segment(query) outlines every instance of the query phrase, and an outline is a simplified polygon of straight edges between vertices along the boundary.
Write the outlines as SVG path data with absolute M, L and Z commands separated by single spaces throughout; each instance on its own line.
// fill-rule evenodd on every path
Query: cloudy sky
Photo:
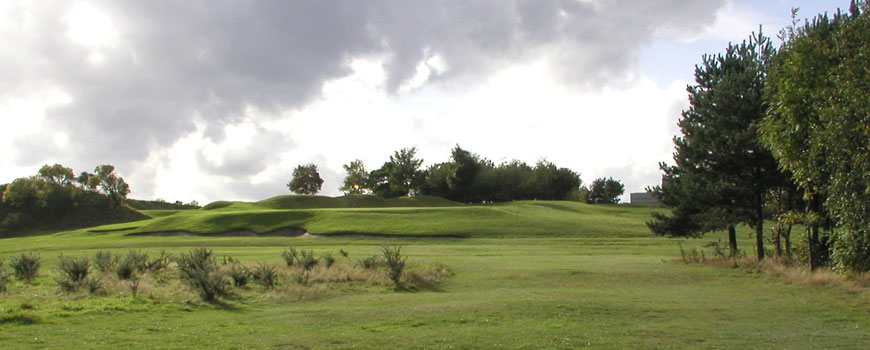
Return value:
M 790 8 L 799 7 L 801 17 L 848 7 L 848 1 L 638 0 L 519 0 L 223 1 L 4 1 L 0 6 L 0 184 L 34 174 L 42 164 L 61 163 L 80 172 L 104 163 L 113 164 L 131 186 L 133 198 L 208 202 L 216 200 L 257 200 L 288 193 L 286 184 L 295 165 L 315 162 L 325 180 L 323 195 L 339 195 L 343 164 L 361 158 L 370 170 L 379 167 L 394 150 L 415 145 L 426 164 L 446 161 L 455 144 L 497 162 L 515 159 L 531 163 L 543 158 L 581 173 L 584 183 L 609 175 L 624 182 L 628 194 L 659 183 L 658 162 L 669 160 L 679 112 L 688 106 L 685 89 L 702 54 L 722 52 L 729 42 L 742 41 L 760 26 L 771 35 L 790 22 Z

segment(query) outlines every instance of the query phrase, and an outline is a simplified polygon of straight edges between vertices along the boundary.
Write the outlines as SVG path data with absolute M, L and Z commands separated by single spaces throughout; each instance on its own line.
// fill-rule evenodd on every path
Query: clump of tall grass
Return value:
M 115 270 L 115 269 L 121 257 L 116 254 L 114 254 L 110 251 L 104 251 L 102 250 L 95 253 L 94 260 L 94 264 L 97 269 L 98 270 L 103 273 L 109 273 Z
M 31 253 L 26 254 L 22 253 L 20 256 L 11 258 L 10 266 L 13 270 L 14 275 L 17 280 L 29 283 L 38 276 L 38 272 L 41 266 L 40 257 Z
M 182 281 L 196 291 L 205 302 L 213 302 L 219 297 L 227 296 L 229 293 L 229 287 L 224 273 L 219 270 L 213 256 L 212 251 L 204 248 L 197 248 L 187 253 L 182 253 L 177 262 Z
M 331 268 L 334 263 L 335 263 L 335 259 L 332 255 L 331 252 L 327 252 L 320 256 L 323 261 L 324 265 L 327 269 Z
M 282 259 L 285 261 L 286 266 L 291 267 L 295 265 L 299 256 L 299 252 L 297 251 L 295 247 L 291 246 L 284 250 L 281 254 Z
M 90 264 L 87 258 L 85 257 L 74 258 L 61 255 L 58 264 L 58 269 L 61 273 L 59 278 L 56 281 L 61 289 L 68 292 L 74 291 L 84 284 L 85 279 L 90 272 Z
M 143 267 L 143 271 L 158 272 L 168 267 L 172 257 L 163 250 L 161 250 L 160 254 L 153 258 L 149 259 L 146 253 L 145 258 L 145 262 Z
M 252 274 L 254 281 L 262 286 L 267 290 L 273 288 L 276 284 L 278 276 L 277 270 L 274 266 L 261 263 L 256 267 L 254 269 Z
M 3 270 L 3 266 L 4 262 L 3 259 L 0 259 L 0 293 L 5 293 L 8 289 L 8 285 L 11 280 L 11 276 Z
M 252 273 L 249 268 L 244 265 L 240 263 L 236 262 L 230 268 L 228 273 L 232 280 L 234 286 L 238 287 L 242 287 L 246 286 L 252 277 Z
M 358 265 L 363 268 L 368 270 L 377 269 L 381 264 L 381 257 L 377 255 L 374 255 L 369 257 L 361 259 L 358 260 Z
M 706 263 L 706 258 L 703 250 L 699 251 L 697 248 L 693 247 L 690 251 L 686 251 L 683 247 L 681 243 L 679 245 L 682 260 L 685 264 L 698 263 Z

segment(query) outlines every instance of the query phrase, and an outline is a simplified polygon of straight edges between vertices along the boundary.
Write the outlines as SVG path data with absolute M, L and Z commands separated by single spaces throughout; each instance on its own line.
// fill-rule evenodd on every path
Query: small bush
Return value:
M 61 255 L 59 259 L 58 267 L 61 273 L 61 277 L 74 284 L 81 284 L 90 272 L 90 263 L 86 257 L 75 258 L 67 257 Z
M 408 257 L 403 257 L 401 254 L 401 246 L 397 246 L 393 247 L 389 246 L 383 246 L 382 249 L 383 259 L 384 263 L 388 269 L 388 275 L 396 287 L 400 287 L 400 279 Z
M 100 280 L 96 277 L 92 276 L 92 277 L 86 279 L 83 283 L 84 287 L 87 289 L 90 294 L 96 294 L 100 293 L 103 289 L 103 286 Z
M 291 267 L 295 265 L 297 260 L 299 256 L 299 254 L 295 248 L 291 246 L 283 251 L 281 254 L 282 259 L 286 262 L 286 266 Z
M 271 289 L 276 285 L 278 274 L 274 266 L 261 263 L 254 269 L 253 274 L 254 281 L 255 281 L 267 289 Z
M 137 271 L 136 262 L 132 259 L 124 257 L 116 266 L 115 271 L 116 276 L 121 280 L 130 280 L 136 275 Z
M 128 282 L 128 287 L 130 291 L 132 297 L 135 298 L 137 297 L 139 289 L 140 289 L 140 281 L 138 277 L 136 276 L 134 274 Z
M 361 259 L 358 261 L 360 266 L 366 269 L 375 269 L 381 264 L 380 257 L 376 255 L 367 258 Z
M 312 269 L 319 263 L 319 259 L 314 256 L 313 250 L 300 250 L 299 257 L 297 263 L 303 270 L 308 271 Z
M 148 259 L 146 254 L 146 261 L 144 265 L 144 269 L 151 272 L 156 272 L 160 271 L 164 269 L 169 265 L 171 258 L 165 251 L 161 251 L 159 256 L 152 259 Z
M 29 253 L 27 254 L 23 254 L 18 257 L 13 257 L 10 262 L 10 266 L 13 270 L 14 275 L 17 280 L 29 283 L 38 276 L 38 271 L 41 266 L 40 257 Z
M 349 253 L 343 249 L 341 249 L 340 248 L 339 253 L 341 256 L 346 258 L 349 257 Z
M 0 261 L 0 293 L 5 293 L 8 289 L 8 285 L 11 279 L 10 275 L 5 272 L 2 267 L 4 262 L 1 258 Z
M 232 256 L 225 255 L 223 256 L 222 265 L 224 265 L 237 264 L 241 262 L 239 260 L 232 257 Z
M 322 261 L 323 259 L 324 264 L 327 269 L 331 267 L 334 264 L 335 260 L 331 253 L 327 252 L 321 256 Z
M 212 251 L 202 248 L 197 248 L 187 253 L 183 253 L 179 258 L 177 262 L 179 271 L 184 282 L 193 289 L 198 292 L 204 301 L 209 302 L 215 301 L 217 297 L 225 296 L 229 294 L 229 288 L 225 274 L 218 270 L 217 265 L 212 255 Z
M 243 287 L 247 285 L 251 278 L 252 274 L 249 268 L 239 263 L 234 263 L 231 267 L 229 271 L 229 275 L 233 281 L 234 286 L 239 287 Z
M 135 272 L 142 272 L 147 270 L 148 266 L 148 255 L 138 250 L 129 249 L 125 255 L 122 260 L 127 260 L 128 264 L 129 264 L 134 268 Z
M 98 251 L 94 257 L 94 264 L 96 268 L 100 271 L 104 273 L 109 273 L 114 271 L 120 259 L 119 255 L 112 254 L 111 251 Z

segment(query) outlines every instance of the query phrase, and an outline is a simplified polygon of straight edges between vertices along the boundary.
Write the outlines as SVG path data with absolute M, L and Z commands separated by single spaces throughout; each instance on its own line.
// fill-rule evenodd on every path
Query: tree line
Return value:
M 8 184 L 0 184 L 0 234 L 19 229 L 38 227 L 49 228 L 82 222 L 95 223 L 107 218 L 121 218 L 138 216 L 120 207 L 130 191 L 129 186 L 116 172 L 113 165 L 101 165 L 96 167 L 93 173 L 83 172 L 76 176 L 72 169 L 59 164 L 42 166 L 35 176 L 19 178 Z
M 807 248 L 807 261 L 811 268 L 830 264 L 843 273 L 870 271 L 870 84 L 870 54 L 870 7 L 866 1 L 852 1 L 848 12 L 819 15 L 802 23 L 796 20 L 779 34 L 782 44 L 777 48 L 760 32 L 739 44 L 729 44 L 724 53 L 705 56 L 695 70 L 695 84 L 688 87 L 690 107 L 684 111 L 678 123 L 682 134 L 675 138 L 674 165 L 660 164 L 664 173 L 662 185 L 647 189 L 665 205 L 672 208 L 671 214 L 656 213 L 647 226 L 658 235 L 695 237 L 717 230 L 728 229 L 731 255 L 737 253 L 735 227 L 743 223 L 755 229 L 755 253 L 758 260 L 765 258 L 764 219 L 774 219 L 770 240 L 776 257 L 792 257 L 791 231 L 796 224 L 805 227 L 803 238 Z
M 567 168 L 562 168 L 546 160 L 540 160 L 533 166 L 517 160 L 508 161 L 497 165 L 491 161 L 456 145 L 452 150 L 449 160 L 422 168 L 423 160 L 418 158 L 416 146 L 395 151 L 380 168 L 368 171 L 361 160 L 355 160 L 343 166 L 346 175 L 340 190 L 349 195 L 369 193 L 388 198 L 393 197 L 421 195 L 437 196 L 459 202 L 472 203 L 503 202 L 517 200 L 580 200 L 592 203 L 617 203 L 625 188 L 618 180 L 610 178 L 596 179 L 589 188 L 583 186 L 579 174 Z M 314 164 L 297 165 L 288 187 L 293 193 L 312 194 L 319 192 L 323 182 Z

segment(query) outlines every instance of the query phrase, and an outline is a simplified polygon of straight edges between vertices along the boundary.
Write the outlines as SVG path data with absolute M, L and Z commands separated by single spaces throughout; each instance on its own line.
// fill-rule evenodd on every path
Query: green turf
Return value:
M 674 263 L 679 254 L 678 243 L 694 248 L 723 237 L 720 232 L 700 240 L 679 240 L 651 237 L 643 225 L 653 207 L 593 206 L 568 202 L 529 202 L 494 205 L 448 207 L 275 210 L 253 203 L 235 203 L 222 209 L 151 213 L 152 220 L 101 227 L 104 232 L 73 231 L 44 236 L 0 240 L 0 258 L 36 250 L 46 262 L 36 288 L 13 283 L 8 294 L 0 296 L 0 346 L 4 349 L 58 348 L 136 348 L 371 349 L 396 348 L 423 349 L 635 349 L 817 349 L 822 348 L 861 349 L 870 341 L 870 295 L 829 288 L 791 285 L 777 279 L 740 270 Z M 139 248 L 151 253 L 164 249 L 176 254 L 198 246 L 213 247 L 217 255 L 231 255 L 249 263 L 280 263 L 279 253 L 288 245 L 314 249 L 319 253 L 345 249 L 353 259 L 375 254 L 382 244 L 399 244 L 414 261 L 444 264 L 454 275 L 435 288 L 401 293 L 382 287 L 345 291 L 298 300 L 261 300 L 253 296 L 219 305 L 187 305 L 183 302 L 119 296 L 87 297 L 58 293 L 51 276 L 59 254 L 92 256 L 97 250 Z M 124 236 L 129 232 L 149 229 L 222 230 L 244 227 L 262 232 L 289 224 L 301 226 L 312 232 L 359 232 L 405 234 L 461 233 L 466 239 L 427 238 L 173 237 Z M 750 247 L 749 229 L 739 232 L 741 247 Z

